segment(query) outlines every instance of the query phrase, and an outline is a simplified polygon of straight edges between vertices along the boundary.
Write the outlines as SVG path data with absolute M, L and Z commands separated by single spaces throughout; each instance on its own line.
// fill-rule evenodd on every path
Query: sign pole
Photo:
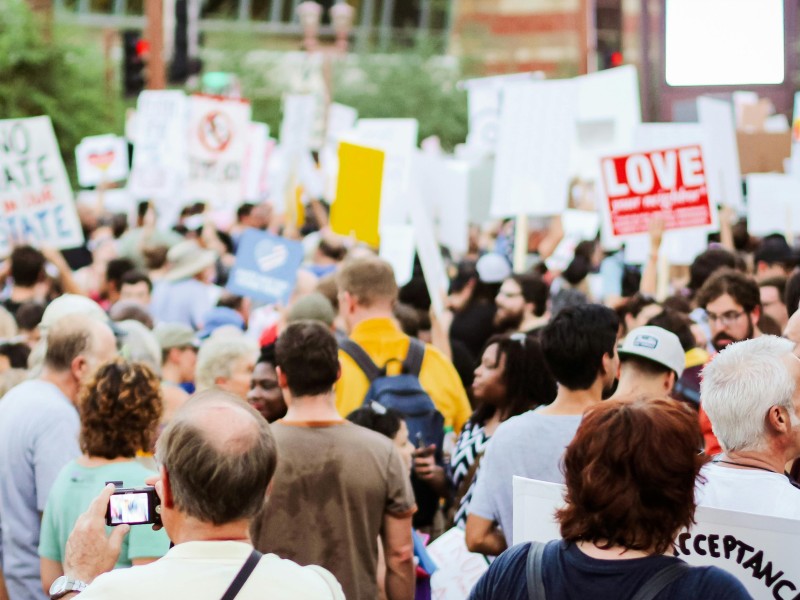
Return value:
M 528 243 L 529 238 L 528 217 L 526 213 L 522 213 L 517 216 L 516 221 L 514 245 L 513 266 L 514 273 L 524 273 L 527 267 Z

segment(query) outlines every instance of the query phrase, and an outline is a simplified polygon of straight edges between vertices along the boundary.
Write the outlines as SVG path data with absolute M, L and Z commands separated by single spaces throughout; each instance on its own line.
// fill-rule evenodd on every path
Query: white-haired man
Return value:
M 705 367 L 701 387 L 701 399 L 723 451 L 702 471 L 707 482 L 698 489 L 698 505 L 800 520 L 800 491 L 785 474 L 785 465 L 800 455 L 800 358 L 793 353 L 794 344 L 788 340 L 774 336 L 762 336 L 758 338 L 733 343 L 724 349 Z
M 198 391 L 215 388 L 227 391 L 245 400 L 250 389 L 252 372 L 258 355 L 258 348 L 254 342 L 239 334 L 213 336 L 203 343 L 198 353 L 197 359 L 195 381 Z

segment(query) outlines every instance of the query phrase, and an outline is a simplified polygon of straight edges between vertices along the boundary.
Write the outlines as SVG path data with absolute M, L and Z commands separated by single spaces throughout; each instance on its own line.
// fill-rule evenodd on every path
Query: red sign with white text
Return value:
M 637 153 L 601 159 L 602 179 L 609 210 L 613 235 L 618 236 L 646 233 L 651 220 L 658 215 L 664 219 L 666 229 L 685 229 L 712 225 L 712 210 L 709 202 L 701 146 L 695 145 L 676 148 Z

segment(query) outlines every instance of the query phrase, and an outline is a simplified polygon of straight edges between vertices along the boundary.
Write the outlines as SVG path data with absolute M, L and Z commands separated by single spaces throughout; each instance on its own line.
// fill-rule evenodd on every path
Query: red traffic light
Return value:
M 145 39 L 139 39 L 136 43 L 135 50 L 137 56 L 142 57 L 148 54 L 150 49 L 150 43 Z

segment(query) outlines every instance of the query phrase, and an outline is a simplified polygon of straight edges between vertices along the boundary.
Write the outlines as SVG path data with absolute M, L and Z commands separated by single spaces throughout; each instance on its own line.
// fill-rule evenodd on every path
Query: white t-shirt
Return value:
M 185 598 L 196 600 L 220 600 L 253 549 L 251 545 L 241 542 L 223 541 L 184 542 L 175 546 L 162 558 L 147 565 L 115 570 L 100 576 L 80 595 L 80 600 L 102 599 L 127 600 L 173 600 Z M 236 600 L 344 600 L 343 590 L 332 574 L 321 567 L 313 566 L 302 567 L 294 562 L 282 559 L 273 554 L 265 554 L 237 596 Z
M 745 469 L 731 468 L 713 463 L 705 466 L 701 472 L 701 477 L 706 478 L 706 483 L 698 486 L 696 493 L 697 505 L 728 510 L 792 519 L 800 519 L 800 490 L 792 485 L 785 475 L 756 469 Z

